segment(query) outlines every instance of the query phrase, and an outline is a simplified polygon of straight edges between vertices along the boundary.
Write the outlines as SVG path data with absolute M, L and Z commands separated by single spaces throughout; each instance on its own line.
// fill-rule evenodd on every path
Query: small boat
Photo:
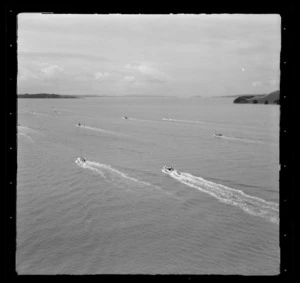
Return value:
M 175 173 L 180 174 L 180 172 L 179 171 L 174 169 L 173 167 L 169 166 L 164 166 L 162 170 L 163 172 L 168 174 L 173 172 L 177 172 Z
M 122 119 L 128 119 L 128 117 L 127 116 L 123 116 Z
M 78 157 L 75 161 L 75 163 L 78 163 L 76 164 L 81 165 L 85 164 L 86 160 L 86 159 L 82 157 Z
M 222 134 L 213 134 L 218 137 L 222 136 Z

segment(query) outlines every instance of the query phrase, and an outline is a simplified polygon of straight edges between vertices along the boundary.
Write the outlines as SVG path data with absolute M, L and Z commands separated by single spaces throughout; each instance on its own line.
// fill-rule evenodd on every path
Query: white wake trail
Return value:
M 194 176 L 188 173 L 181 173 L 174 171 L 166 173 L 164 170 L 161 171 L 165 173 L 171 176 L 171 177 L 188 186 L 196 189 L 202 192 L 206 193 L 224 203 L 230 204 L 239 207 L 244 211 L 252 215 L 259 216 L 270 221 L 274 223 L 279 223 L 279 205 L 275 203 L 266 201 L 260 198 L 251 196 L 246 194 L 240 190 L 230 188 L 223 185 L 208 181 L 200 177 Z
M 244 143 L 262 144 L 265 144 L 265 142 L 258 140 L 243 138 L 230 136 L 220 135 L 222 136 L 214 134 L 214 137 L 227 140 L 239 142 Z
M 117 132 L 107 130 L 100 128 L 83 125 L 80 125 L 79 127 L 78 123 L 76 126 L 80 128 L 81 128 L 93 131 L 100 132 L 113 135 L 123 136 L 125 135 Z
M 188 123 L 201 124 L 205 124 L 205 122 L 192 120 L 185 120 L 177 119 L 167 118 L 163 118 L 161 119 L 165 121 L 176 122 L 181 122 Z
M 103 177 L 107 182 L 112 183 L 120 187 L 128 187 L 129 189 L 134 186 L 143 187 L 148 187 L 157 189 L 161 190 L 161 188 L 157 186 L 130 176 L 125 173 L 118 170 L 109 165 L 91 161 L 86 161 L 86 162 L 79 164 L 78 165 L 83 168 L 91 170 L 97 173 Z
M 34 141 L 32 137 L 32 135 L 35 136 L 44 136 L 42 137 L 46 136 L 42 133 L 41 133 L 38 131 L 25 126 L 18 126 L 17 129 L 18 136 L 23 136 L 27 138 L 32 142 L 34 143 Z

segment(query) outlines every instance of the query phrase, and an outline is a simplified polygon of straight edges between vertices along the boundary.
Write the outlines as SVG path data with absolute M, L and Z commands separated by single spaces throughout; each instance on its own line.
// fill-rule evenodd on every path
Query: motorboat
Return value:
M 127 116 L 123 116 L 122 119 L 128 119 L 128 117 Z
M 170 173 L 176 171 L 173 167 L 169 166 L 164 166 L 162 171 L 165 173 Z
M 86 160 L 86 159 L 82 157 L 78 157 L 75 161 L 75 163 L 78 163 L 76 164 L 81 165 L 85 164 Z
M 221 134 L 214 134 L 215 136 L 220 137 L 223 135 Z

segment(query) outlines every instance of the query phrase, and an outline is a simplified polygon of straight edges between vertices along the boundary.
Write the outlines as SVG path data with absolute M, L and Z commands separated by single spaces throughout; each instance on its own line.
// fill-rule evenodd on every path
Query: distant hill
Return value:
M 53 94 L 45 93 L 39 93 L 35 94 L 20 94 L 16 97 L 21 98 L 100 98 L 107 97 L 111 98 L 122 97 L 136 97 L 140 98 L 155 97 L 172 97 L 174 98 L 176 96 L 158 95 L 92 95 L 94 94 L 70 95 Z
M 276 91 L 275 91 L 265 95 L 245 95 L 237 97 L 233 102 L 238 104 L 239 103 L 244 104 L 248 103 L 253 104 L 280 104 L 280 91 L 278 90 Z
M 36 94 L 20 94 L 19 93 L 18 98 L 79 98 L 78 96 L 72 95 L 67 95 L 51 94 L 43 93 L 40 93 Z
M 250 96 L 248 97 L 259 96 L 263 96 L 267 94 L 242 94 L 244 95 L 239 94 L 235 94 L 233 95 L 227 95 L 217 96 L 213 96 L 213 98 L 232 98 L 243 97 Z

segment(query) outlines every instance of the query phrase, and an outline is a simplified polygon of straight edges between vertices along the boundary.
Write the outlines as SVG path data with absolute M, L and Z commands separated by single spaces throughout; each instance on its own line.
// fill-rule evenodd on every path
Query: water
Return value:
M 279 107 L 275 105 L 236 105 L 228 98 L 113 98 L 106 97 L 79 99 L 18 99 L 18 162 L 17 185 L 17 250 L 16 267 L 19 274 L 225 274 L 268 275 L 279 274 L 280 257 L 279 242 L 279 176 Z M 172 166 L 179 171 L 165 174 L 161 171 L 164 165 Z M 88 161 L 81 166 L 75 163 L 77 156 L 84 156 Z M 221 133 L 223 137 L 215 137 L 215 133 Z

